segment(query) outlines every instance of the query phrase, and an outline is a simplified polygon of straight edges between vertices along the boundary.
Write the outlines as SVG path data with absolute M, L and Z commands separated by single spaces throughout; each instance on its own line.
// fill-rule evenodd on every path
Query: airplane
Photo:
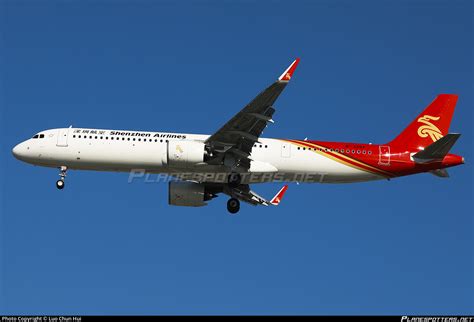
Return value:
M 307 140 L 262 138 L 261 134 L 269 123 L 274 123 L 275 102 L 292 77 L 300 60 L 296 58 L 274 83 L 260 93 L 246 106 L 212 135 L 96 129 L 71 127 L 44 130 L 14 147 L 12 153 L 19 160 L 38 166 L 58 168 L 60 179 L 55 183 L 58 189 L 64 189 L 67 170 L 84 170 L 132 172 L 139 168 L 142 173 L 155 174 L 168 174 L 177 179 L 169 181 L 169 205 L 197 207 L 204 206 L 220 193 L 228 195 L 227 209 L 232 215 L 239 211 L 241 201 L 253 205 L 278 206 L 289 185 L 285 185 L 269 201 L 251 190 L 250 184 L 268 182 L 347 183 L 387 179 L 427 172 L 442 178 L 449 177 L 446 168 L 464 164 L 464 157 L 449 152 L 461 134 L 448 132 L 458 96 L 453 94 L 440 94 L 393 140 L 384 144 L 337 142 Z

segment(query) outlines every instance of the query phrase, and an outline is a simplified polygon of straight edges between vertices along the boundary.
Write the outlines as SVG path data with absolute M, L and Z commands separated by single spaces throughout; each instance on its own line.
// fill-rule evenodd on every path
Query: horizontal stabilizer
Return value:
M 429 172 L 434 175 L 443 178 L 448 178 L 449 176 L 449 174 L 447 170 L 445 169 L 436 169 L 429 171 Z
M 441 138 L 435 142 L 426 147 L 424 150 L 420 151 L 413 155 L 414 162 L 423 163 L 431 161 L 438 161 L 443 159 L 449 152 L 461 134 L 450 133 Z

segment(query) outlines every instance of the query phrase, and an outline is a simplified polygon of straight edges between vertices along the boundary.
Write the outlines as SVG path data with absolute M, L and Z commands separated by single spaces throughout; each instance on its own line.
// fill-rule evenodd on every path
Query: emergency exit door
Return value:
M 379 149 L 379 165 L 390 165 L 390 147 L 388 146 L 380 146 Z
M 289 143 L 283 142 L 281 148 L 281 156 L 287 158 L 291 156 L 291 145 Z

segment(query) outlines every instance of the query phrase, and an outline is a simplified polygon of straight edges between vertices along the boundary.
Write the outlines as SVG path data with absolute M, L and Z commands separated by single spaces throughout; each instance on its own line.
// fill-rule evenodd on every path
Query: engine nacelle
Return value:
M 205 153 L 205 144 L 201 142 L 193 141 L 178 141 L 169 141 L 167 148 L 167 165 L 174 167 L 191 167 L 196 164 L 204 161 Z
M 206 201 L 210 200 L 217 195 L 207 192 L 204 184 L 197 183 L 191 182 L 179 182 L 169 181 L 169 204 L 179 206 L 198 207 L 207 205 Z

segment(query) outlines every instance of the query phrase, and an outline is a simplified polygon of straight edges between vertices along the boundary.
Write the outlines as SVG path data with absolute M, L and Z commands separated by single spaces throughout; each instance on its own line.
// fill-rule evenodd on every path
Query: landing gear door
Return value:
M 281 146 L 281 155 L 282 157 L 289 158 L 291 155 L 291 145 L 289 143 L 285 142 L 283 142 Z
M 384 165 L 389 166 L 390 164 L 390 147 L 388 146 L 380 146 L 379 149 L 379 165 Z
M 67 147 L 68 145 L 68 138 L 70 129 L 68 128 L 62 128 L 64 129 L 59 129 L 57 133 L 57 146 Z

